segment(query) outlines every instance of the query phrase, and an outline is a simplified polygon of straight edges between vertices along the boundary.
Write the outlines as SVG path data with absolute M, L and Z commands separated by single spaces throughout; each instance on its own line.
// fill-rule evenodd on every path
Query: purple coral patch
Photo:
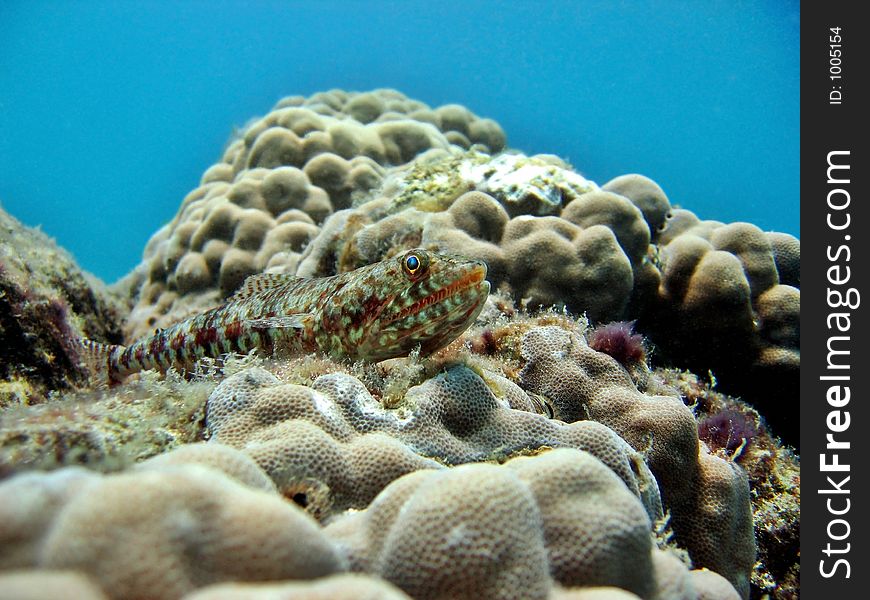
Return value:
M 605 324 L 594 329 L 589 336 L 589 346 L 595 350 L 609 355 L 624 366 L 645 362 L 646 352 L 643 336 L 634 332 L 635 321 L 619 321 Z
M 733 409 L 726 409 L 708 417 L 699 423 L 698 429 L 700 438 L 715 449 L 725 449 L 731 453 L 738 449 L 745 439 L 748 445 L 759 433 L 759 427 L 751 416 Z

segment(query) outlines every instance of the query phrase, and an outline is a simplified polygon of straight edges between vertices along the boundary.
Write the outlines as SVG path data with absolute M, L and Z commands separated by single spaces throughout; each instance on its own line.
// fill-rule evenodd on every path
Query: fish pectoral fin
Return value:
M 264 329 L 271 328 L 295 328 L 302 329 L 307 327 L 313 322 L 314 316 L 310 313 L 295 313 L 291 314 L 276 316 L 260 319 L 254 319 L 246 321 L 247 325 L 252 328 L 260 328 Z

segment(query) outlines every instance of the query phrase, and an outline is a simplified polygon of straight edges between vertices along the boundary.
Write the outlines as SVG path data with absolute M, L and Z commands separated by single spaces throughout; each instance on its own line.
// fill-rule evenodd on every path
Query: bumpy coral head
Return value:
M 455 339 L 472 324 L 482 309 L 491 285 L 485 280 L 487 268 L 483 261 L 433 253 L 422 249 L 412 249 L 382 264 L 383 268 L 374 273 L 375 285 L 382 289 L 385 302 L 371 315 L 367 335 L 362 339 L 359 354 L 373 360 L 377 360 L 406 355 L 419 346 L 422 355 L 429 354 L 445 346 Z

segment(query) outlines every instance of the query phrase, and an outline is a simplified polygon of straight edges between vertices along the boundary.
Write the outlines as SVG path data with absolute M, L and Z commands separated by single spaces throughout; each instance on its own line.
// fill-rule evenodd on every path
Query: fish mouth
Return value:
M 446 286 L 415 303 L 411 308 L 417 307 L 413 312 L 418 312 L 430 304 L 440 302 L 448 298 L 474 287 L 482 287 L 480 284 L 485 281 L 487 270 L 486 264 L 481 263 L 477 263 L 465 274 Z M 487 291 L 489 285 L 487 281 Z

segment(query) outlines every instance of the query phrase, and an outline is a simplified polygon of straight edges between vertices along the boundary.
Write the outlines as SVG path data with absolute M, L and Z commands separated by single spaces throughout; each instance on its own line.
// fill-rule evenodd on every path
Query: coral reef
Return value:
M 534 403 L 521 389 L 496 373 L 484 372 L 484 377 L 496 383 L 503 398 L 499 399 L 481 376 L 465 366 L 458 365 L 416 386 L 410 387 L 396 409 L 384 409 L 358 378 L 342 373 L 323 374 L 308 386 L 283 383 L 264 369 L 245 370 L 222 381 L 208 400 L 206 426 L 212 440 L 244 450 L 271 476 L 282 493 L 322 519 L 352 508 L 365 508 L 389 482 L 411 471 L 507 457 L 528 450 L 562 446 L 584 449 L 600 459 L 642 500 L 651 520 L 662 516 L 656 483 L 640 456 L 610 430 L 592 421 L 564 424 L 530 412 Z
M 148 242 L 141 265 L 111 290 L 79 271 L 64 251 L 1 213 L 0 276 L 0 380 L 0 588 L 28 598 L 62 586 L 85 598 L 490 598 L 696 600 L 798 597 L 799 461 L 778 437 L 794 434 L 794 423 L 770 408 L 795 398 L 799 365 L 800 241 L 742 223 L 709 222 L 673 205 L 657 183 L 639 174 L 622 175 L 599 187 L 556 156 L 503 152 L 507 141 L 499 125 L 455 104 L 432 109 L 391 90 L 357 93 L 337 91 L 289 98 L 239 130 L 172 219 Z M 493 291 L 474 325 L 448 346 L 424 358 L 419 352 L 378 363 L 339 361 L 323 356 L 231 356 L 186 375 L 143 372 L 107 387 L 87 374 L 76 338 L 125 343 L 220 303 L 250 274 L 264 272 L 326 277 L 391 257 L 413 247 L 483 259 Z
M 667 544 L 693 548 L 696 566 L 714 544 L 712 566 L 720 572 L 748 563 L 745 512 L 749 505 L 732 468 L 718 469 L 720 477 L 705 477 L 705 471 L 734 457 L 723 448 L 711 447 L 720 459 L 684 439 L 696 421 L 677 399 L 677 390 L 695 404 L 701 422 L 721 410 L 735 410 L 728 400 L 687 375 L 665 377 L 654 371 L 649 387 L 675 395 L 658 397 L 639 394 L 629 376 L 615 360 L 586 346 L 580 329 L 562 317 L 540 316 L 531 320 L 516 313 L 509 321 L 489 310 L 490 321 L 467 333 L 468 343 L 458 343 L 419 365 L 414 376 L 405 378 L 413 366 L 403 359 L 378 368 L 353 367 L 368 383 L 346 372 L 348 367 L 304 358 L 273 364 L 271 368 L 290 383 L 261 368 L 243 368 L 220 383 L 175 381 L 172 385 L 212 389 L 204 422 L 209 443 L 188 445 L 154 457 L 127 473 L 189 465 L 217 468 L 247 486 L 283 497 L 328 525 L 325 530 L 342 554 L 361 540 L 342 523 L 376 518 L 368 513 L 393 486 L 424 473 L 454 473 L 457 464 L 482 461 L 492 467 L 510 457 L 506 465 L 514 469 L 526 457 L 549 457 L 530 466 L 528 472 L 542 475 L 549 460 L 561 465 L 559 482 L 576 467 L 584 493 L 597 488 L 586 480 L 596 471 L 619 483 L 620 493 L 643 510 L 643 529 L 650 540 L 663 520 L 659 489 L 674 507 L 695 505 L 707 531 L 678 526 L 679 510 L 672 513 L 674 536 Z M 771 465 L 759 462 L 750 464 L 757 532 L 775 545 L 776 534 L 789 534 L 770 520 L 787 496 L 782 488 L 786 480 L 772 479 Z M 678 560 L 677 575 L 659 576 L 661 552 L 651 549 L 653 566 L 639 584 L 640 597 L 700 597 L 700 588 Z M 535 370 L 545 371 L 541 349 L 559 352 L 558 343 L 575 345 L 553 381 L 580 379 L 577 385 L 546 396 L 532 392 Z M 568 411 L 567 398 L 583 404 L 591 419 L 567 423 L 538 414 L 544 401 L 554 410 Z M 496 351 L 476 358 L 463 348 L 487 330 L 496 340 Z M 608 542 L 598 539 L 586 550 L 546 550 L 556 556 L 589 556 Z M 560 585 L 628 584 L 618 578 L 574 581 L 567 577 L 554 579 Z M 606 403 L 615 401 L 613 427 L 623 427 L 619 434 L 593 419 L 607 417 Z M 553 459 L 553 447 L 563 447 L 588 458 Z M 661 455 L 688 451 L 695 453 L 698 466 Z M 683 485 L 667 468 L 700 471 Z M 763 568 L 751 575 L 771 590 L 773 573 Z M 576 509 L 602 518 L 602 509 L 589 507 L 582 493 Z M 675 576 L 683 582 L 680 594 L 661 588 Z M 368 561 L 377 549 L 365 541 L 359 561 Z M 164 382 L 125 383 L 118 389 L 161 386 Z M 368 562 L 353 568 L 386 576 Z M 708 597 L 737 597 L 736 591 L 714 579 L 728 591 Z M 485 512 L 497 514 L 504 503 L 496 500 Z M 570 500 L 547 500 L 546 505 L 571 506 Z M 512 374 L 531 391 L 525 392 L 506 376 Z M 624 442 L 641 439 L 641 454 Z M 583 536 L 568 537 L 576 543 L 592 533 L 587 523 Z M 676 502 L 675 492 L 697 500 Z M 61 470 L 74 480 L 84 472 Z M 409 591 L 410 583 L 391 580 Z M 391 377 L 402 377 L 397 391 Z M 486 369 L 503 366 L 504 374 Z M 387 400 L 389 390 L 401 399 Z M 646 461 L 658 472 L 654 479 Z M 759 557 L 771 556 L 763 546 Z M 355 554 L 346 554 L 352 567 Z M 744 569 L 737 583 L 749 575 Z M 92 409 L 91 421 L 100 418 Z
M 505 135 L 494 121 L 478 118 L 462 106 L 448 105 L 433 109 L 390 89 L 358 94 L 335 90 L 307 98 L 291 97 L 281 100 L 269 114 L 248 124 L 227 147 L 221 160 L 204 173 L 200 186 L 187 195 L 174 219 L 154 235 L 145 249 L 143 263 L 138 270 L 139 301 L 127 325 L 128 338 L 136 338 L 231 295 L 247 276 L 267 269 L 295 272 L 301 251 L 317 236 L 326 217 L 380 186 L 388 167 L 407 163 L 426 150 L 453 146 L 499 152 L 505 145 Z
M 555 408 L 555 417 L 568 421 L 586 418 L 608 425 L 636 449 L 646 448 L 646 459 L 660 486 L 663 503 L 671 512 L 671 522 L 677 536 L 688 549 L 695 564 L 713 569 L 730 580 L 745 598 L 749 590 L 748 574 L 755 560 L 755 545 L 749 499 L 749 489 L 743 472 L 730 463 L 699 449 L 697 427 L 693 414 L 678 397 L 645 395 L 638 392 L 627 372 L 614 360 L 589 348 L 583 337 L 555 326 L 530 330 L 523 339 L 522 350 L 527 362 L 519 377 L 524 388 L 549 398 Z
M 87 370 L 76 341 L 79 336 L 121 341 L 121 320 L 127 309 L 121 300 L 110 293 L 104 284 L 80 269 L 71 256 L 40 231 L 24 226 L 0 208 L 0 407 L 42 403 L 50 390 L 73 390 L 87 384 Z
M 725 224 L 700 220 L 687 210 L 676 210 L 659 235 L 660 259 L 663 265 L 661 291 L 654 313 L 640 316 L 639 323 L 672 362 L 700 374 L 711 369 L 723 388 L 748 398 L 760 406 L 779 407 L 784 399 L 797 396 L 800 361 L 799 338 L 800 290 L 790 284 L 799 284 L 799 241 L 784 234 L 765 233 L 748 223 Z M 788 418 L 787 411 L 769 411 L 780 435 L 797 445 L 797 420 Z
M 263 270 L 324 277 L 376 262 L 413 246 L 483 258 L 489 266 L 488 280 L 530 309 L 559 305 L 598 324 L 619 320 L 636 320 L 637 329 L 655 345 L 660 359 L 697 372 L 713 371 L 723 388 L 762 404 L 795 393 L 799 363 L 799 240 L 785 234 L 762 231 L 750 224 L 703 221 L 687 210 L 675 208 L 654 181 L 637 174 L 623 175 L 598 187 L 555 156 L 502 153 L 506 138 L 498 125 L 455 105 L 431 109 L 391 90 L 358 94 L 334 91 L 307 98 L 284 99 L 270 113 L 246 126 L 228 146 L 221 161 L 204 173 L 201 186 L 187 195 L 174 219 L 152 237 L 133 289 L 138 301 L 126 327 L 128 342 L 222 301 L 249 275 Z M 772 424 L 789 440 L 796 442 L 796 425 L 785 418 Z
M 560 448 L 534 456 L 513 458 L 502 466 L 486 464 L 465 465 L 442 471 L 423 471 L 404 476 L 387 487 L 365 511 L 350 514 L 328 525 L 325 532 L 348 550 L 352 568 L 380 574 L 416 598 L 548 598 L 552 579 L 567 587 L 613 585 L 647 598 L 661 597 L 673 574 L 664 577 L 657 563 L 671 556 L 653 546 L 646 512 L 638 500 L 612 471 L 586 452 Z M 687 575 L 686 566 L 679 564 L 674 570 Z
M 96 585 L 111 598 L 177 598 L 203 587 L 194 597 L 237 597 L 247 586 L 205 587 L 219 582 L 310 580 L 350 570 L 380 577 L 415 598 L 550 598 L 554 580 L 566 588 L 611 585 L 636 593 L 640 598 L 736 598 L 736 591 L 719 576 L 696 577 L 675 555 L 654 545 L 648 512 L 639 499 L 610 468 L 587 452 L 565 448 L 512 459 L 503 464 L 479 464 L 416 471 L 392 481 L 364 510 L 345 514 L 324 527 L 262 483 L 267 480 L 252 461 L 219 444 L 206 444 L 194 452 L 178 450 L 121 474 L 99 475 L 79 468 L 19 475 L 0 485 L 0 569 L 13 571 L 5 576 L 28 592 L 42 572 L 74 572 L 72 583 L 85 589 Z M 355 583 L 399 597 L 404 595 L 378 580 L 346 575 L 310 584 L 282 584 L 271 588 L 310 594 L 345 593 Z M 672 593 L 679 581 L 680 595 Z

